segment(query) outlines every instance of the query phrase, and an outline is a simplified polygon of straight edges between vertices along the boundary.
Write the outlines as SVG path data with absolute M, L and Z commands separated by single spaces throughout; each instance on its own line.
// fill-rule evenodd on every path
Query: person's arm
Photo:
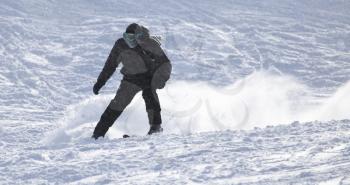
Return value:
M 169 58 L 168 58 L 163 50 L 164 49 L 161 49 L 161 53 L 159 57 L 159 59 L 161 62 L 162 63 L 170 63 L 170 62 Z
M 122 50 L 120 40 L 118 40 L 114 45 L 109 55 L 101 72 L 99 76 L 98 77 L 97 81 L 93 88 L 94 94 L 98 94 L 99 90 L 103 87 L 108 80 L 113 74 L 118 66 L 121 60 L 118 59 L 120 54 Z
M 162 48 L 158 44 L 154 44 L 153 50 L 154 50 L 156 54 L 155 57 L 157 62 L 157 66 L 153 74 L 151 85 L 153 88 L 160 89 L 164 88 L 164 87 L 169 79 L 171 74 L 172 68 L 172 67 L 171 63 L 169 59 Z

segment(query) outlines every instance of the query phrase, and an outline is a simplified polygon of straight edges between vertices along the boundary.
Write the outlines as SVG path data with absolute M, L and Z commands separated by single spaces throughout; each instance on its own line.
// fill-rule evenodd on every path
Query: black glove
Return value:
M 93 93 L 96 95 L 100 94 L 99 93 L 99 91 L 102 86 L 100 84 L 96 83 L 95 84 L 93 87 Z

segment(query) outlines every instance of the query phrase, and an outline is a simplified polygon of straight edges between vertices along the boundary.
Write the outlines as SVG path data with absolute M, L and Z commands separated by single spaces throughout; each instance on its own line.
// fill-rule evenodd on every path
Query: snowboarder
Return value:
M 149 121 L 150 128 L 148 133 L 149 135 L 162 131 L 161 109 L 160 104 L 156 90 L 164 88 L 166 82 L 170 77 L 172 67 L 168 58 L 160 46 L 160 41 L 149 35 L 149 30 L 143 26 L 133 23 L 127 27 L 127 28 L 122 38 L 118 39 L 115 43 L 96 82 L 93 88 L 94 95 L 98 95 L 99 91 L 105 84 L 115 71 L 120 62 L 123 66 L 120 71 L 123 76 L 119 87 L 114 98 L 103 113 L 93 132 L 92 138 L 97 139 L 102 136 L 103 137 L 116 120 L 138 92 L 142 91 L 142 96 L 145 102 Z

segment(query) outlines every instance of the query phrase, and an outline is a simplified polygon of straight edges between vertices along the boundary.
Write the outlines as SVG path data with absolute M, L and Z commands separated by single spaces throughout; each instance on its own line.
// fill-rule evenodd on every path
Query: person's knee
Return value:
M 153 95 L 152 92 L 152 90 L 150 89 L 145 89 L 142 91 L 142 95 L 143 99 L 147 100 L 145 99 L 151 99 Z
M 161 111 L 161 108 L 159 102 L 153 99 L 145 99 L 145 101 L 146 109 L 148 110 Z
M 157 97 L 156 92 L 154 92 L 150 89 L 145 89 L 142 94 L 144 100 L 146 105 L 146 109 L 148 110 L 152 110 L 159 111 L 161 110 L 159 101 Z
M 109 107 L 114 110 L 119 111 L 123 111 L 128 105 L 132 100 L 137 93 L 141 90 L 139 87 L 134 84 L 130 83 L 126 81 L 122 81 L 122 82 L 113 100 L 110 102 Z
M 113 99 L 110 103 L 108 107 L 113 110 L 116 111 L 122 111 L 126 108 L 129 103 L 130 102 L 125 101 L 125 99 L 115 99 L 117 98 Z

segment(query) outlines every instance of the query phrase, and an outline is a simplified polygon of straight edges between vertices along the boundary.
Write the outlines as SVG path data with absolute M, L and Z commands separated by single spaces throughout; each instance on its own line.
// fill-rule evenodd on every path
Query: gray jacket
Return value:
M 171 72 L 172 68 L 170 61 L 160 46 L 158 42 L 151 38 L 147 38 L 142 40 L 135 49 L 128 46 L 123 38 L 119 38 L 115 43 L 110 53 L 101 73 L 98 78 L 97 83 L 101 87 L 105 84 L 115 71 L 119 64 L 122 63 L 123 66 L 120 72 L 127 77 L 131 77 L 135 76 L 145 78 L 151 78 L 151 84 L 153 88 L 160 89 L 164 87 L 166 82 L 170 77 Z

